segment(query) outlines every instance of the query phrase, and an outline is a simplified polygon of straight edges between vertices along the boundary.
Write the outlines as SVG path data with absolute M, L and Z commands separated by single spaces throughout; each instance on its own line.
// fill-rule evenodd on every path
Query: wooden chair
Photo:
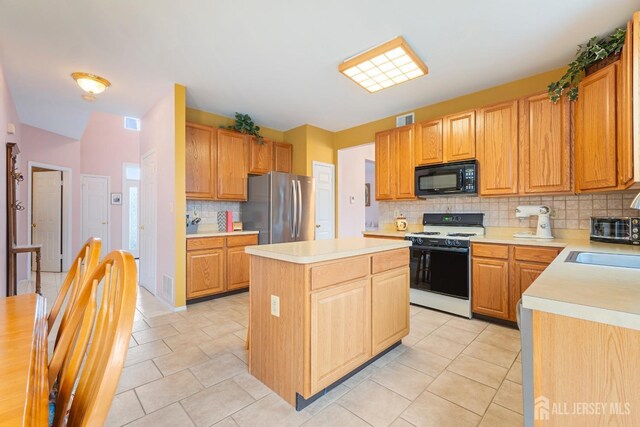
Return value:
M 61 287 L 61 289 L 54 303 L 48 316 L 48 330 L 50 332 L 60 312 L 62 306 L 68 295 L 67 304 L 62 316 L 56 337 L 54 350 L 49 365 L 49 369 L 50 377 L 56 378 L 59 372 L 65 357 L 68 351 L 68 347 L 73 337 L 69 335 L 61 342 L 62 334 L 67 324 L 69 315 L 76 304 L 79 296 L 84 288 L 90 283 L 87 280 L 88 275 L 95 269 L 98 264 L 101 251 L 101 239 L 92 237 L 87 240 L 77 255 Z M 54 383 L 50 381 L 50 387 Z
M 137 269 L 133 255 L 123 251 L 113 251 L 90 273 L 87 279 L 89 285 L 83 288 L 72 311 L 71 311 L 60 341 L 70 339 L 69 351 L 65 358 L 58 380 L 58 392 L 53 426 L 74 426 L 103 425 L 107 417 L 118 383 L 127 353 L 134 320 L 137 294 Z M 98 308 L 98 289 L 102 282 L 102 298 Z

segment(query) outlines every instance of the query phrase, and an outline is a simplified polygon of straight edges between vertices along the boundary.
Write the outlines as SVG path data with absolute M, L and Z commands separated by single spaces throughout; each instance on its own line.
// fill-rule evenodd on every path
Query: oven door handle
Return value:
M 469 252 L 469 248 L 441 247 L 426 247 L 412 246 L 411 249 L 421 250 L 425 251 L 438 251 L 449 252 L 462 253 Z

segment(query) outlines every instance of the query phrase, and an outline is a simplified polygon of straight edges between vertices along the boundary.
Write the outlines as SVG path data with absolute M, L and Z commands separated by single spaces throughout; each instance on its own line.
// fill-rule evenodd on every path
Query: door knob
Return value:
M 100 224 L 105 225 L 109 223 L 106 221 L 104 221 Z
M 139 228 L 140 230 L 144 230 L 144 225 L 140 225 Z
M 320 224 L 315 224 L 317 225 L 314 227 L 319 228 L 322 226 Z
M 36 224 L 34 223 L 32 223 L 32 228 L 36 228 Z

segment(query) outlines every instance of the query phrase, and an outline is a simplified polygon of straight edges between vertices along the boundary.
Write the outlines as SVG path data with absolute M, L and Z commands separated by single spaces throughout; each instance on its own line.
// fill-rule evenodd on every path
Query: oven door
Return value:
M 424 196 L 429 195 L 446 194 L 463 192 L 464 188 L 464 168 L 459 166 L 437 166 L 433 167 L 416 168 L 416 195 Z
M 458 248 L 423 246 L 411 246 L 410 268 L 411 280 L 410 287 L 417 290 L 436 293 L 468 300 L 469 296 L 469 248 Z

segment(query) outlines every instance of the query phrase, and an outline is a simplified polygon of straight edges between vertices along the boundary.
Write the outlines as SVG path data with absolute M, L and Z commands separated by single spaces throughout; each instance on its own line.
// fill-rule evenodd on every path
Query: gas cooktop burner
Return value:
M 447 236 L 452 237 L 469 237 L 474 236 L 477 234 L 475 233 L 448 233 Z

